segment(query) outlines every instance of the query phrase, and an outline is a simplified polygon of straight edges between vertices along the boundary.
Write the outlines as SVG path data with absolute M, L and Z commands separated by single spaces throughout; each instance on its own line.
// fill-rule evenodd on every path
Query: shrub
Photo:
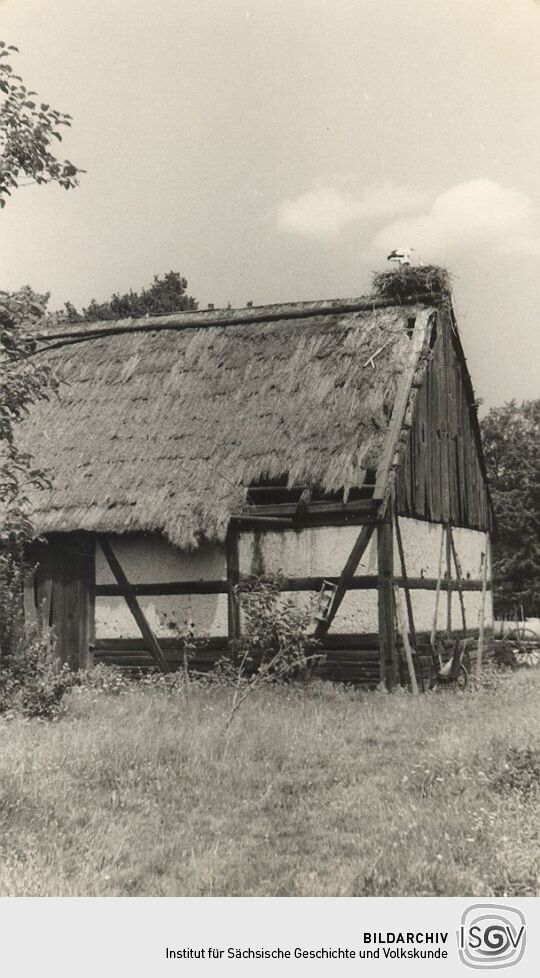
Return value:
M 237 594 L 240 600 L 243 614 L 244 634 L 236 649 L 239 659 L 235 669 L 235 691 L 227 723 L 228 728 L 242 704 L 254 689 L 263 683 L 301 679 L 305 681 L 311 676 L 314 664 L 320 657 L 317 651 L 321 644 L 310 635 L 314 620 L 314 607 L 300 608 L 289 598 L 283 597 L 279 577 L 272 580 L 257 579 L 250 584 L 237 587 Z
M 522 748 L 512 747 L 507 750 L 504 763 L 491 773 L 490 782 L 492 788 L 500 794 L 516 793 L 523 796 L 529 796 L 540 792 L 540 750 L 527 746 Z
M 238 591 L 241 602 L 245 633 L 238 647 L 244 666 L 258 672 L 265 670 L 271 679 L 307 679 L 311 674 L 315 663 L 319 657 L 317 650 L 321 644 L 310 635 L 314 620 L 314 608 L 311 604 L 303 609 L 282 594 L 279 577 L 271 580 L 257 579 L 249 585 L 243 585 Z
M 22 601 L 24 578 L 24 564 L 21 544 L 16 540 L 0 541 L 0 667 L 4 666 L 14 654 L 24 636 L 24 625 Z
M 128 690 L 130 683 L 129 678 L 121 667 L 113 665 L 107 665 L 99 663 L 84 674 L 82 684 L 97 692 L 102 692 L 108 694 L 118 695 Z
M 23 608 L 23 591 L 25 574 L 29 569 L 25 561 L 23 537 L 12 535 L 8 541 L 4 540 L 0 552 L 0 712 L 15 711 L 27 717 L 39 717 L 43 719 L 54 719 L 61 711 L 64 694 L 72 687 L 75 678 L 67 666 L 61 666 L 55 652 L 53 634 L 49 631 L 41 633 L 37 626 L 25 627 Z
M 17 646 L 0 676 L 0 710 L 12 710 L 25 716 L 51 720 L 57 718 L 62 711 L 64 697 L 77 681 L 76 675 L 72 673 L 68 666 L 59 662 L 54 646 L 54 637 L 52 633 L 40 634 L 36 629 L 27 633 Z

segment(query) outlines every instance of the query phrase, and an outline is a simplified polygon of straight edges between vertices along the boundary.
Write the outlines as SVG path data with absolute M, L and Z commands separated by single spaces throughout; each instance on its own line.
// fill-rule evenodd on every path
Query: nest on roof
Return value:
M 449 295 L 451 290 L 451 278 L 449 273 L 445 268 L 435 265 L 427 265 L 419 266 L 403 265 L 388 271 L 374 273 L 372 277 L 373 293 L 382 298 L 394 299 L 399 302 L 409 297 L 428 294 L 439 295 Z

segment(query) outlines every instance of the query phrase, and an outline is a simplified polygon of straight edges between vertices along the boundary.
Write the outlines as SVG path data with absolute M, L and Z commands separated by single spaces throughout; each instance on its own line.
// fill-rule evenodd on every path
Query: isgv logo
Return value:
M 480 969 L 499 969 L 513 966 L 522 959 L 526 944 L 526 924 L 524 914 L 519 910 L 506 905 L 486 904 L 476 904 L 468 907 L 462 915 L 457 937 L 459 954 L 462 963 L 471 968 Z

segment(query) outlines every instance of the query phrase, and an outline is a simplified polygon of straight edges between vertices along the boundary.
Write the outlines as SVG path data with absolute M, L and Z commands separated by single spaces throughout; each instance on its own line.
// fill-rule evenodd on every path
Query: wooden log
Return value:
M 107 538 L 99 534 L 99 543 L 109 566 L 116 580 L 122 591 L 123 596 L 156 664 L 161 671 L 165 673 L 169 672 L 169 666 L 157 638 L 154 634 L 131 586 Z
M 349 583 L 364 554 L 371 539 L 374 527 L 372 523 L 363 527 L 353 547 L 344 567 L 339 579 L 328 614 L 325 620 L 319 622 L 314 632 L 315 638 L 320 639 L 327 633 L 341 604 L 349 585 Z
M 394 601 L 396 618 L 403 645 L 411 687 L 412 695 L 418 695 L 419 691 L 414 666 L 411 647 L 409 641 L 408 631 L 405 625 L 405 623 L 401 601 L 401 597 L 399 589 L 396 584 L 394 587 Z

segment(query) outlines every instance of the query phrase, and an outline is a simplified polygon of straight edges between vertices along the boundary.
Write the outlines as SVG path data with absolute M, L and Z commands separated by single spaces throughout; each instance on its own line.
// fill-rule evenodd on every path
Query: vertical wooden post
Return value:
M 412 638 L 414 648 L 418 653 L 418 645 L 416 635 L 412 602 L 408 578 L 404 551 L 397 509 L 394 509 L 394 524 L 399 556 L 407 609 L 409 630 Z
M 239 530 L 229 523 L 226 540 L 227 584 L 228 606 L 228 631 L 229 647 L 233 660 L 236 664 L 237 654 L 237 644 L 240 637 L 240 608 L 237 587 L 240 579 L 239 564 Z
M 23 604 L 24 616 L 24 620 L 26 625 L 38 626 L 38 620 L 35 589 L 35 577 L 33 569 L 25 571 L 24 582 Z
M 447 638 L 450 639 L 452 632 L 452 575 L 451 552 L 451 542 L 450 538 L 451 530 L 450 526 L 446 526 L 446 572 L 447 594 L 447 631 L 446 629 Z
M 53 580 L 52 559 L 53 545 L 49 542 L 40 541 L 33 543 L 30 549 L 29 558 L 34 568 L 34 584 L 36 595 L 37 623 L 40 630 L 47 630 L 52 624 L 52 586 Z
M 396 644 L 394 622 L 395 617 L 393 583 L 393 531 L 391 517 L 391 507 L 388 505 L 384 518 L 377 526 L 378 566 L 378 610 L 380 665 L 380 680 L 390 690 L 396 685 L 398 677 Z
M 439 555 L 438 569 L 435 602 L 434 615 L 430 639 L 432 650 L 435 650 L 439 607 L 442 578 L 442 571 L 446 529 L 444 525 L 441 528 L 441 539 Z M 437 652 L 439 660 L 439 664 L 442 668 L 442 658 L 437 644 Z
M 411 647 L 409 641 L 408 629 L 406 628 L 398 585 L 394 585 L 395 603 L 395 609 L 396 617 L 403 643 L 411 687 L 412 695 L 418 695 L 419 690 L 415 672 Z
M 78 591 L 76 551 L 76 542 L 71 534 L 64 537 L 56 537 L 50 539 L 52 582 L 52 605 L 51 616 L 56 638 L 56 649 L 61 662 L 76 670 L 78 663 L 79 622 L 78 617 Z
M 464 598 L 462 584 L 462 573 L 461 566 L 455 545 L 455 543 L 452 530 L 449 528 L 448 532 L 450 536 L 450 542 L 456 574 L 462 618 L 463 630 L 466 634 L 467 629 L 466 620 L 466 616 Z
M 94 666 L 95 622 L 95 536 L 88 534 L 81 534 L 81 543 L 78 555 L 79 573 L 79 644 L 78 667 L 82 670 L 86 670 Z
M 479 634 L 476 663 L 476 675 L 477 681 L 481 679 L 484 639 L 485 621 L 485 606 L 488 574 L 490 571 L 490 543 L 489 532 L 485 533 L 485 551 L 483 555 L 483 563 L 482 586 L 481 605 L 479 617 Z

